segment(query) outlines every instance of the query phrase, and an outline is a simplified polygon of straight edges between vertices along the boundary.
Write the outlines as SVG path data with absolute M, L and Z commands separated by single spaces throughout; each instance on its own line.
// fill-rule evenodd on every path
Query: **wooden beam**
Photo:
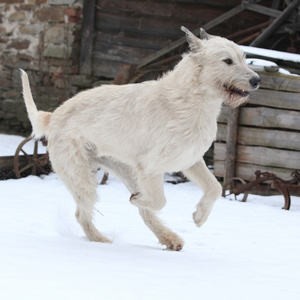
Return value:
M 251 46 L 256 47 L 260 45 L 263 42 L 271 35 L 275 32 L 278 27 L 282 24 L 298 6 L 300 2 L 300 0 L 294 0 L 281 14 L 278 18 L 274 20 L 274 21 L 268 28 L 264 30 L 262 34 L 255 39 L 250 45 Z
M 182 45 L 186 42 L 186 40 L 185 36 L 177 40 L 167 47 L 166 47 L 151 55 L 150 55 L 141 61 L 138 65 L 138 69 L 143 67 L 166 54 L 171 51 Z M 202 26 L 203 30 L 209 30 L 214 27 L 230 18 L 243 11 L 245 9 L 241 6 L 243 5 L 239 5 L 225 13 Z M 194 30 L 193 33 L 198 36 L 200 32 L 200 28 Z
M 262 14 L 272 17 L 276 18 L 279 17 L 282 12 L 275 9 L 270 8 L 260 5 L 247 3 L 246 1 L 242 1 L 244 2 L 242 4 L 245 9 L 256 12 Z
M 83 9 L 82 36 L 81 40 L 80 63 L 80 74 L 87 75 L 92 75 L 92 62 L 93 40 L 94 27 L 95 13 L 95 0 L 84 0 Z

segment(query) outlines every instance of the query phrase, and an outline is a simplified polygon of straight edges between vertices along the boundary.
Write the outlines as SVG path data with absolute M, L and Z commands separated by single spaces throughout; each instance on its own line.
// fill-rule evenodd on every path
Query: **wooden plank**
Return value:
M 131 16 L 168 18 L 168 19 L 195 22 L 199 23 L 199 11 L 201 11 L 201 21 L 204 23 L 218 15 L 222 14 L 225 10 L 233 6 L 226 3 L 222 5 L 217 5 L 211 1 L 209 6 L 208 3 L 198 3 L 194 1 L 187 4 L 183 2 L 175 3 L 168 1 L 157 1 L 147 0 L 141 1 L 137 0 L 115 0 L 105 1 L 97 0 L 97 9 L 100 14 L 103 12 L 113 12 L 117 14 L 125 14 Z
M 168 39 L 176 39 L 180 36 L 184 36 L 180 28 L 182 24 L 182 20 L 172 20 L 172 22 L 167 18 L 160 18 L 151 16 L 141 17 L 137 15 L 116 14 L 115 12 L 101 12 L 96 19 L 96 30 L 101 32 L 102 31 L 113 30 L 121 32 L 143 33 L 144 35 L 148 35 L 164 37 Z M 188 26 L 194 27 L 196 23 L 188 21 L 184 23 Z
M 237 150 L 236 161 L 240 163 L 255 164 L 255 165 L 264 166 L 292 169 L 296 170 L 300 168 L 300 152 L 296 151 L 282 150 L 265 147 L 255 146 L 250 146 L 238 145 Z M 226 143 L 214 143 L 214 158 L 217 160 L 226 160 Z
M 94 54 L 94 59 L 96 59 L 118 61 L 124 64 L 125 63 L 138 63 L 141 59 L 145 57 L 151 53 L 153 53 L 153 50 L 149 49 L 143 49 L 139 48 L 120 45 L 115 45 L 104 43 L 98 43 L 98 47 Z
M 167 39 L 164 37 L 150 35 L 146 35 L 141 32 L 134 32 L 136 33 L 128 32 L 121 32 L 118 30 L 116 31 L 111 31 L 108 33 L 102 31 L 97 33 L 95 37 L 94 45 L 95 49 L 100 49 L 99 44 L 104 43 L 111 45 L 116 45 L 133 47 L 143 49 L 151 50 L 155 51 L 159 50 L 163 46 L 168 46 L 172 42 L 171 39 Z
M 276 148 L 300 151 L 300 131 L 298 132 L 289 131 L 258 128 L 240 126 L 239 128 L 237 142 L 242 145 L 262 146 Z M 217 141 L 226 141 L 227 125 L 223 124 L 218 124 Z
M 80 74 L 90 75 L 92 71 L 92 62 L 93 40 L 94 23 L 95 7 L 95 0 L 84 0 L 83 9 L 83 13 L 82 32 L 81 39 L 80 62 Z
M 242 107 L 240 114 L 240 125 L 247 125 L 259 127 L 274 128 L 283 128 L 295 130 L 299 130 L 300 126 L 300 111 L 284 110 L 276 109 L 264 107 Z
M 289 92 L 277 91 L 264 89 L 260 89 L 256 91 L 251 93 L 249 103 L 251 104 L 255 104 L 263 106 L 273 107 L 275 108 L 295 110 L 300 110 L 300 93 L 293 93 Z M 300 80 L 299 82 L 299 90 L 300 88 Z
M 263 167 L 258 165 L 250 164 L 237 163 L 236 166 L 236 177 L 239 177 L 249 181 L 255 179 L 255 172 L 256 170 L 260 170 L 264 172 L 270 172 L 285 180 L 289 180 L 292 178 L 291 173 L 295 170 L 293 169 L 286 169 L 271 167 Z M 225 168 L 224 165 L 224 161 L 219 161 L 215 160 L 214 163 L 214 175 L 218 177 L 224 177 Z
M 295 110 L 286 110 L 264 107 L 249 107 L 245 106 L 240 108 L 240 117 L 239 124 L 247 126 L 261 127 L 277 129 L 289 129 L 299 131 L 300 125 L 300 112 Z M 218 123 L 227 123 L 228 115 L 228 108 L 224 106 L 218 119 Z
M 282 12 L 275 9 L 269 8 L 268 7 L 256 4 L 248 3 L 245 1 L 243 1 L 242 4 L 244 8 L 252 11 L 266 15 L 272 17 L 276 18 L 280 16 L 281 13 Z
M 265 89 L 269 89 L 279 91 L 284 91 L 291 92 L 300 93 L 300 77 L 291 75 L 284 74 L 277 72 L 278 73 L 264 72 L 258 72 L 258 73 L 261 78 L 261 83 L 259 91 L 265 88 Z M 253 94 L 251 94 L 250 99 L 252 95 Z

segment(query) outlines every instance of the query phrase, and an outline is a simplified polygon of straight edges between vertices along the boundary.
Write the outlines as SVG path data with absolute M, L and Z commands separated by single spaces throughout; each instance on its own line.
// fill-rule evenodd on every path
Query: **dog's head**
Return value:
M 208 85 L 207 86 L 215 91 L 220 93 L 220 97 L 223 99 L 224 103 L 232 107 L 236 107 L 246 102 L 249 98 L 249 93 L 259 88 L 260 80 L 259 76 L 247 66 L 244 53 L 235 43 L 224 38 L 210 35 L 206 33 L 203 29 L 200 29 L 200 39 L 198 38 L 186 28 L 182 26 L 181 29 L 186 33 L 186 37 L 191 51 L 190 55 L 193 59 L 197 67 L 201 68 L 201 79 L 206 81 L 201 83 Z

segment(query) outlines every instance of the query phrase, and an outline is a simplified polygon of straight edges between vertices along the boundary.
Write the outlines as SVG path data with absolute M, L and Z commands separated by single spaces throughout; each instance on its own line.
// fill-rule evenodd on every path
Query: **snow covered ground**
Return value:
M 17 180 L 0 181 L 0 299 L 44 300 L 53 299 L 114 299 L 150 299 L 261 300 L 299 300 L 300 287 L 300 197 L 292 197 L 291 211 L 282 210 L 283 196 L 265 197 L 250 195 L 246 203 L 220 198 L 216 203 L 208 222 L 202 228 L 196 228 L 192 220 L 192 213 L 202 193 L 193 183 L 173 185 L 165 182 L 165 190 L 168 201 L 167 205 L 160 214 L 166 224 L 182 236 L 185 241 L 185 246 L 181 252 L 163 251 L 164 247 L 159 245 L 154 235 L 146 228 L 138 214 L 137 208 L 129 204 L 129 194 L 123 185 L 114 177 L 109 178 L 107 185 L 99 187 L 99 201 L 95 218 L 96 225 L 101 231 L 114 240 L 114 244 L 101 244 L 89 242 L 74 217 L 75 205 L 70 195 L 56 175 L 52 174 L 41 178 L 33 176 Z M 9 155 L 8 148 L 13 152 L 22 138 L 0 135 L 0 155 Z

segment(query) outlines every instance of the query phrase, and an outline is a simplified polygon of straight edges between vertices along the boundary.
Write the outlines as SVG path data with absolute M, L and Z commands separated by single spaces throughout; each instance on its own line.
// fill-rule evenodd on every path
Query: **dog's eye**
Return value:
M 232 65 L 233 63 L 232 59 L 225 59 L 224 62 L 228 65 Z

